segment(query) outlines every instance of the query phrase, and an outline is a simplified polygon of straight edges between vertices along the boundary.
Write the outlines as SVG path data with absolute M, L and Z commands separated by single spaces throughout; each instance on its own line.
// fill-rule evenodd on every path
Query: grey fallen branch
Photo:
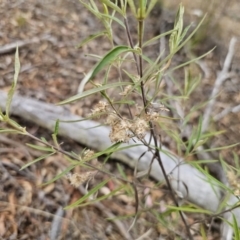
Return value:
M 231 72 L 230 74 L 229 71 L 231 64 L 235 51 L 234 51 L 237 40 L 236 37 L 232 37 L 230 42 L 229 47 L 228 53 L 225 59 L 223 67 L 220 73 L 219 73 L 214 85 L 214 87 L 210 97 L 210 101 L 209 101 L 203 116 L 202 131 L 203 132 L 205 132 L 208 128 L 209 123 L 212 111 L 213 111 L 214 105 L 216 101 L 216 97 L 220 90 L 220 88 L 222 84 L 225 80 L 231 76 Z
M 1 46 L 0 47 L 0 55 L 3 54 L 5 54 L 16 50 L 17 47 L 20 48 L 30 44 L 36 43 L 40 43 L 38 42 L 45 40 L 55 43 L 56 41 L 56 40 L 53 36 L 49 35 L 44 35 L 40 37 L 35 37 L 31 39 L 25 40 L 21 40 L 11 43 Z
M 173 189 L 182 197 L 186 200 L 214 213 L 218 212 L 218 208 L 222 201 L 221 188 L 214 182 L 210 183 L 210 179 L 198 170 L 192 166 L 176 156 L 163 146 L 160 154 L 166 171 L 168 173 Z M 70 113 L 66 107 L 56 106 L 42 102 L 36 100 L 15 95 L 12 102 L 11 113 L 25 119 L 35 123 L 42 127 L 53 130 L 57 119 L 68 121 L 78 120 L 80 117 Z M 109 138 L 109 128 L 104 126 L 97 127 L 100 123 L 90 120 L 75 122 L 69 123 L 61 122 L 59 128 L 59 134 L 72 139 L 92 149 L 99 151 L 101 151 L 107 148 L 111 145 Z M 116 152 L 111 157 L 128 165 L 133 168 L 137 165 L 138 171 L 142 171 L 149 169 L 152 155 L 144 144 Z M 149 175 L 158 181 L 164 181 L 164 177 L 157 161 L 154 161 Z M 7 94 L 0 90 L 0 108 L 4 109 L 6 104 Z M 227 224 L 224 224 L 223 239 L 231 239 L 226 237 L 228 236 L 230 230 Z M 236 197 L 232 195 L 228 201 L 229 207 L 234 205 L 238 201 Z M 237 208 L 232 211 L 235 215 L 240 224 L 240 210 Z M 231 221 L 232 217 L 231 213 L 227 213 L 224 217 Z M 138 159 L 142 153 L 146 152 L 139 162 Z M 148 141 L 150 136 L 146 135 L 146 141 Z M 133 145 L 137 143 L 133 142 L 128 143 Z

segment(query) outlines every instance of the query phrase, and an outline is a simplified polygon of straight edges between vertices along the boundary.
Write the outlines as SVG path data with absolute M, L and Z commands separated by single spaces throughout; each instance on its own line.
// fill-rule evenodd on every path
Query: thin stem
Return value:
M 143 37 L 143 24 L 144 24 L 143 20 L 139 20 L 138 24 L 138 28 L 139 42 L 139 48 L 142 49 Z M 139 57 L 139 64 L 140 74 L 140 78 L 144 77 L 143 76 L 143 61 L 142 54 L 140 54 Z
M 134 46 L 132 38 L 130 32 L 127 18 L 124 18 L 124 23 L 126 28 L 127 36 L 127 37 L 129 41 L 129 43 L 132 49 L 134 49 Z M 138 75 L 140 75 L 140 71 L 139 69 L 137 57 L 135 53 L 133 51 L 133 56 L 135 61 Z
M 161 158 L 160 153 L 158 149 L 158 145 L 157 136 L 155 135 L 153 123 L 149 120 L 150 132 L 152 137 L 153 137 L 155 148 L 155 155 L 162 171 L 165 180 L 168 188 L 169 188 L 171 196 L 176 206 L 179 207 L 179 205 L 168 177 Z M 139 45 L 140 49 L 142 49 L 143 35 L 144 23 L 142 19 L 139 19 L 138 24 Z M 145 94 L 143 81 L 141 81 L 141 88 L 142 98 L 145 112 L 147 115 L 148 109 L 148 103 Z M 185 227 L 190 240 L 193 240 L 190 230 L 184 217 L 182 211 L 179 211 L 180 216 Z M 143 54 L 139 55 L 139 62 L 140 78 L 144 77 L 143 76 L 143 60 L 142 55 Z

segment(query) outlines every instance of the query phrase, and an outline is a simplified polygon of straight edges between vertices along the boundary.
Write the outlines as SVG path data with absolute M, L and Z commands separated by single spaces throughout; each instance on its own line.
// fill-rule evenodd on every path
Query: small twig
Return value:
M 148 238 L 148 236 L 149 238 L 153 230 L 151 227 L 150 229 L 143 234 L 143 235 L 136 239 L 137 240 L 144 240 Z
M 20 48 L 30 44 L 37 43 L 38 43 L 43 40 L 47 40 L 52 42 L 56 42 L 56 39 L 52 36 L 49 35 L 45 35 L 40 37 L 35 37 L 29 40 L 22 40 L 13 43 L 7 44 L 3 46 L 0 47 L 0 54 L 5 54 L 13 51 L 17 48 L 16 47 Z
M 58 237 L 60 228 L 62 223 L 62 219 L 64 214 L 64 209 L 63 211 L 62 207 L 59 207 L 57 210 L 57 211 L 54 216 L 52 223 L 52 225 L 50 233 L 50 239 L 53 240 L 57 239 Z
M 130 44 L 131 48 L 134 49 L 134 46 L 132 38 L 130 32 L 127 18 L 124 18 L 124 23 L 126 28 L 127 36 L 128 39 Z M 136 54 L 133 52 L 133 56 L 135 61 L 138 74 L 139 75 L 140 75 L 140 71 L 137 58 Z
M 207 66 L 206 61 L 198 60 L 200 61 L 196 61 L 196 65 L 197 63 L 198 65 L 204 73 L 204 78 L 209 79 L 211 76 L 211 72 L 209 67 Z
M 207 106 L 203 116 L 202 131 L 203 132 L 204 132 L 208 129 L 211 115 L 213 110 L 214 105 L 216 101 L 216 97 L 219 93 L 220 87 L 225 80 L 229 77 L 229 72 L 228 72 L 233 58 L 235 45 L 237 41 L 236 37 L 233 37 L 230 42 L 229 47 L 228 53 L 225 59 L 225 61 L 221 72 L 219 73 L 214 85 L 214 87 L 210 97 L 210 100 Z
M 234 107 L 230 107 L 225 109 L 221 112 L 218 114 L 214 116 L 213 120 L 216 121 L 220 120 L 222 118 L 226 115 L 230 113 L 236 113 L 240 111 L 240 105 L 238 105 Z
M 20 70 L 20 74 L 21 73 L 28 71 L 32 71 L 31 70 L 38 67 L 42 65 L 42 64 L 33 65 L 31 64 L 27 64 L 23 66 L 22 66 Z M 15 71 L 16 70 L 12 69 L 8 71 L 3 73 L 3 76 L 11 73 Z

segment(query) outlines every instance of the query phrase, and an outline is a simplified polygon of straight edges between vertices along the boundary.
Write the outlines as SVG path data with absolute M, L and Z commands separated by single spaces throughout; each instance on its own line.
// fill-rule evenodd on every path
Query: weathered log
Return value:
M 182 195 L 186 200 L 214 213 L 216 213 L 222 200 L 220 187 L 215 184 L 210 184 L 210 182 L 206 176 L 191 165 L 180 159 L 163 146 L 163 150 L 160 154 L 167 174 L 169 174 L 172 186 L 174 190 Z M 57 119 L 71 121 L 81 119 L 79 116 L 69 113 L 71 112 L 65 107 L 57 106 L 32 99 L 15 95 L 11 105 L 11 113 L 34 123 L 51 131 L 53 130 Z M 72 139 L 90 148 L 101 151 L 112 145 L 109 138 L 110 129 L 105 126 L 96 127 L 99 123 L 89 120 L 69 123 L 61 122 L 59 128 L 59 134 Z M 145 170 L 149 168 L 152 157 L 151 152 L 147 151 L 147 147 L 143 145 L 115 152 L 112 156 L 112 158 L 120 161 L 134 168 L 137 163 L 138 170 Z M 149 175 L 158 181 L 164 181 L 164 177 L 157 161 L 154 161 Z M 0 108 L 5 109 L 7 95 L 4 91 L 0 91 Z M 227 237 L 231 229 L 225 223 L 223 239 L 232 239 Z M 238 201 L 232 194 L 228 202 L 231 206 Z M 236 209 L 233 211 L 235 214 L 240 223 L 240 210 Z M 229 213 L 224 216 L 229 220 L 231 220 L 231 214 Z M 147 153 L 138 161 L 140 155 L 145 152 Z M 125 145 L 137 144 L 133 141 Z M 145 136 L 147 142 L 149 139 L 150 135 Z

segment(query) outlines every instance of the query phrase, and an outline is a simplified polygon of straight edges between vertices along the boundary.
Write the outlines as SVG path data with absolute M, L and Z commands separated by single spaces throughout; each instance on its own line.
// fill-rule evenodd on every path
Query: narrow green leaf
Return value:
M 203 224 L 201 224 L 200 231 L 202 239 L 203 240 L 207 240 L 207 237 L 205 229 Z
M 20 134 L 23 133 L 19 131 L 14 129 L 0 129 L 0 133 L 5 133 L 16 134 Z
M 135 17 L 137 16 L 137 10 L 136 12 L 135 2 L 132 0 L 127 0 L 128 3 L 132 12 Z
M 106 35 L 107 32 L 106 31 L 103 31 L 99 32 L 95 34 L 90 35 L 81 42 L 77 47 L 77 48 L 81 48 L 82 47 L 89 42 L 94 39 L 98 38 L 98 37 Z
M 47 138 L 42 137 L 40 138 L 43 142 L 47 143 L 49 142 L 45 139 Z
M 112 221 L 117 220 L 122 220 L 134 217 L 135 215 L 135 213 L 131 214 L 126 214 L 123 216 L 119 216 L 106 218 L 106 220 Z
M 122 105 L 123 104 L 134 105 L 135 103 L 135 101 L 131 100 L 123 100 L 119 101 L 113 102 L 113 104 L 118 104 Z
M 192 152 L 196 151 L 200 145 L 201 147 L 203 145 L 210 139 L 206 138 L 205 139 L 199 140 L 199 141 L 195 143 L 194 148 L 193 147 Z
M 95 0 L 90 0 L 91 5 L 94 10 L 98 12 L 99 12 L 99 10 L 97 6 L 94 1 Z
M 99 19 L 101 19 L 101 14 L 97 8 L 96 6 L 96 8 L 90 4 L 88 3 L 83 2 L 85 1 L 79 0 L 83 5 L 86 9 L 87 9 L 94 15 Z
M 214 46 L 214 48 L 200 56 L 196 58 L 190 60 L 177 66 L 170 69 L 169 70 L 168 72 L 171 72 L 183 67 L 190 64 L 195 62 L 203 58 L 213 51 L 215 48 Z
M 233 218 L 233 224 L 234 234 L 235 240 L 240 240 L 240 233 L 237 220 L 234 214 L 232 214 Z
M 196 130 L 193 130 L 191 133 L 191 134 L 188 140 L 188 143 L 186 151 L 186 155 L 188 155 L 191 151 L 192 147 L 193 149 L 194 143 L 194 142 L 196 134 Z
M 190 25 L 185 28 L 179 40 L 179 43 L 181 43 L 181 42 L 184 38 L 192 25 L 191 23 Z
M 52 138 L 55 145 L 55 146 L 59 146 L 58 139 L 57 138 L 57 134 L 52 134 Z
M 120 187 L 112 191 L 108 194 L 104 195 L 93 200 L 89 201 L 85 203 L 83 203 L 79 205 L 78 206 L 78 207 L 82 207 L 93 204 L 93 203 L 98 202 L 99 202 L 112 196 L 113 196 L 122 189 L 124 188 L 124 186 L 120 186 Z
M 226 132 L 225 130 L 220 130 L 222 131 L 214 131 L 206 133 L 203 134 L 203 138 L 209 138 L 213 136 L 215 136 L 215 137 L 222 134 Z
M 205 164 L 218 162 L 220 160 L 211 159 L 213 160 L 208 159 L 210 160 L 202 160 L 190 161 L 186 164 L 189 164 L 195 166 L 195 164 L 199 166 L 201 164 Z
M 172 206 L 168 205 L 167 208 L 173 210 L 186 212 L 193 213 L 197 213 L 210 214 L 208 215 L 212 214 L 212 212 L 204 209 L 199 208 L 185 207 L 184 206 L 180 207 Z
M 59 119 L 57 119 L 55 125 L 54 130 L 54 134 L 57 135 L 58 135 L 59 127 L 59 121 L 60 123 Z
M 7 123 L 11 126 L 15 128 L 15 129 L 20 131 L 22 133 L 26 133 L 26 128 L 21 126 L 15 121 L 11 119 L 7 119 Z
M 202 130 L 202 115 L 200 115 L 199 120 L 197 131 L 196 140 L 197 143 L 201 138 Z
M 117 162 L 117 167 L 119 172 L 123 179 L 127 179 L 127 177 L 124 171 L 123 172 L 122 166 L 118 163 Z
M 234 151 L 233 154 L 234 164 L 235 162 L 234 166 L 238 169 L 240 169 L 240 163 L 238 154 Z
M 68 173 L 74 168 L 76 167 L 76 164 L 75 164 L 73 165 L 72 165 L 67 168 L 62 172 L 56 176 L 52 179 L 41 185 L 42 186 L 44 186 L 52 183 L 64 176 Z
M 53 152 L 54 150 L 52 148 L 48 147 L 41 146 L 37 145 L 29 144 L 27 143 L 26 145 L 34 149 L 47 152 Z
M 71 97 L 66 100 L 65 100 L 61 102 L 57 104 L 60 105 L 61 105 L 73 102 L 88 96 L 102 91 L 111 88 L 113 88 L 126 85 L 130 85 L 133 83 L 129 82 L 116 82 L 118 83 L 114 83 L 108 84 L 98 87 L 88 90 L 84 92 Z
M 64 209 L 68 209 L 79 206 L 80 204 L 86 200 L 92 195 L 95 193 L 106 184 L 109 180 L 110 179 L 107 179 L 101 182 L 93 188 L 86 194 L 78 200 L 72 204 L 64 208 Z
M 128 145 L 123 147 L 117 148 L 109 148 L 95 155 L 98 156 L 99 156 L 112 153 L 119 151 L 121 151 L 131 148 L 138 146 L 140 146 L 143 144 L 136 144 L 132 145 Z M 116 143 L 119 144 L 123 144 L 121 143 Z
M 224 184 L 211 175 L 210 176 L 209 172 L 204 169 L 200 166 L 196 164 L 195 165 L 196 169 L 198 169 L 205 177 L 205 179 L 202 179 L 209 183 L 212 187 L 212 188 L 216 195 L 218 194 L 215 189 L 217 189 L 214 187 L 218 186 L 216 187 L 221 187 L 225 191 L 233 194 L 233 191 L 228 187 Z
M 20 65 L 19 56 L 18 47 L 16 48 L 15 59 L 15 72 L 13 82 L 11 87 L 8 93 L 8 95 L 6 105 L 6 114 L 7 118 L 9 118 L 10 104 L 11 106 L 12 99 L 15 91 L 18 78 L 18 77 L 20 70 Z
M 34 160 L 24 165 L 20 170 L 22 170 L 30 166 L 31 165 L 36 163 L 48 157 L 53 155 L 54 154 L 56 153 L 54 152 L 52 153 L 41 156 L 38 158 L 37 158 Z
M 240 144 L 240 143 L 236 143 L 234 144 L 221 147 L 214 148 L 202 150 L 205 152 L 217 151 L 220 150 L 232 148 Z
M 122 15 L 123 16 L 124 16 L 124 12 L 115 4 L 109 0 L 101 0 L 102 3 L 106 4 L 106 5 Z
M 149 5 L 148 6 L 146 14 L 147 17 L 152 10 L 155 5 L 158 1 L 156 0 L 151 0 Z
M 206 14 L 199 23 L 192 33 L 190 33 L 188 37 L 179 45 L 177 51 L 183 47 L 193 36 L 202 24 L 204 21 L 206 17 Z
M 109 19 L 113 20 L 119 24 L 119 25 L 125 29 L 126 29 L 126 28 L 123 22 L 117 18 L 111 15 L 109 15 L 103 14 L 101 15 L 107 18 L 111 18 Z
M 102 70 L 104 67 L 112 62 L 121 54 L 126 52 L 133 51 L 133 49 L 132 49 L 127 46 L 117 46 L 109 51 L 98 63 L 95 67 L 90 78 L 90 79 L 96 76 L 98 72 Z

